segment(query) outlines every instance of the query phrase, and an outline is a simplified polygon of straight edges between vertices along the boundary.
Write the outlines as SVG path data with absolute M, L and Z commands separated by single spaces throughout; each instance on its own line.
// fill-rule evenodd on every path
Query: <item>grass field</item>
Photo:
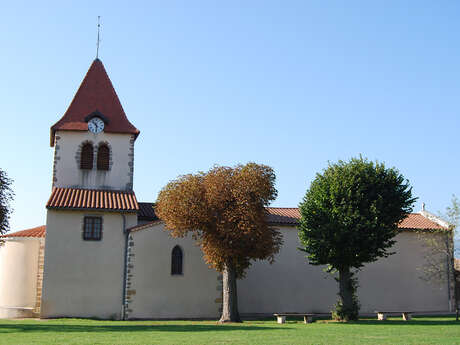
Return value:
M 454 317 L 416 317 L 410 322 L 404 322 L 394 318 L 381 323 L 374 318 L 352 323 L 339 323 L 323 320 L 307 325 L 300 321 L 289 321 L 285 324 L 278 324 L 274 321 L 247 321 L 242 324 L 231 324 L 219 325 L 214 321 L 104 321 L 79 319 L 31 320 L 0 320 L 0 344 L 178 344 L 182 345 L 189 344 L 259 344 L 263 345 L 276 344 L 342 344 L 460 344 L 460 323 L 455 322 Z

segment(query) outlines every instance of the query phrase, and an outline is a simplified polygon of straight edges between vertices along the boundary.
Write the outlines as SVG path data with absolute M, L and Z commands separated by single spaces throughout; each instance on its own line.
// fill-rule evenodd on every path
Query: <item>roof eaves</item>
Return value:
M 76 211 L 101 211 L 106 212 L 127 213 L 132 213 L 136 214 L 139 210 L 131 209 L 133 210 L 119 209 L 100 208 L 92 207 L 84 207 L 78 208 L 74 207 L 56 206 L 46 206 L 47 209 L 57 210 Z

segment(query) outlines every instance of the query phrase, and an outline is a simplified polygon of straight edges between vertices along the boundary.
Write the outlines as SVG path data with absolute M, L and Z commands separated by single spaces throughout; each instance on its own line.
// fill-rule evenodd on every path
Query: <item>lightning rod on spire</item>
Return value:
M 97 42 L 97 46 L 96 59 L 98 59 L 99 48 L 100 42 L 100 16 L 98 16 L 98 21 L 97 28 L 98 26 Z

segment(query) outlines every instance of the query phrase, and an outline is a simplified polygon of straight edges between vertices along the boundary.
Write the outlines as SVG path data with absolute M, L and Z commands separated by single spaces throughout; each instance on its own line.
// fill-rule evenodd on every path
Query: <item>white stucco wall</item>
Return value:
M 47 230 L 45 246 L 45 259 L 41 313 L 41 317 L 84 317 L 119 318 L 121 313 L 122 295 L 122 283 L 124 259 L 124 247 L 123 222 L 121 214 L 112 212 L 92 212 L 47 210 Z M 103 232 L 101 241 L 84 241 L 82 237 L 83 225 L 83 219 L 85 215 L 90 216 L 103 216 Z M 126 227 L 130 227 L 136 224 L 137 218 L 136 214 L 126 214 Z
M 275 263 L 271 265 L 266 261 L 255 261 L 248 271 L 245 279 L 238 281 L 238 294 L 239 310 L 241 314 L 251 314 L 285 312 L 320 312 L 329 311 L 335 302 L 337 289 L 335 283 L 331 276 L 322 271 L 323 267 L 309 265 L 305 258 L 305 254 L 298 250 L 299 245 L 296 228 L 283 226 L 280 230 L 283 236 L 284 244 L 276 258 Z
M 42 317 L 72 316 L 110 318 L 119 318 L 121 310 L 123 266 L 123 249 L 122 219 L 120 214 L 108 213 L 60 211 L 49 210 L 48 213 Z M 220 313 L 221 283 L 218 273 L 204 263 L 201 251 L 191 238 L 172 238 L 160 222 L 141 230 L 132 232 L 129 268 L 129 301 L 127 307 L 128 319 L 197 318 L 217 318 Z M 329 312 L 336 301 L 338 286 L 332 277 L 323 271 L 323 267 L 309 265 L 299 247 L 297 231 L 294 227 L 280 227 L 285 242 L 273 266 L 264 261 L 255 262 L 248 271 L 245 279 L 238 281 L 239 310 L 242 315 L 269 314 L 276 312 Z M 421 279 L 425 248 L 415 233 L 407 231 L 399 234 L 394 249 L 397 253 L 390 257 L 368 265 L 359 273 L 361 313 L 371 313 L 377 309 L 404 309 L 427 312 L 449 310 L 447 284 L 437 285 L 429 284 Z M 98 214 L 104 217 L 103 241 L 95 242 L 82 240 L 82 216 Z M 171 275 L 171 251 L 176 244 L 183 249 L 183 276 Z M 126 227 L 136 224 L 136 215 L 129 215 Z
M 132 301 L 128 306 L 132 311 L 128 318 L 218 318 L 220 305 L 214 300 L 221 297 L 219 274 L 213 269 L 208 267 L 203 260 L 201 250 L 190 237 L 173 239 L 166 230 L 164 232 L 164 225 L 160 223 L 149 228 L 132 233 L 134 244 L 134 267 L 132 271 L 132 288 L 137 292 L 132 297 Z M 179 245 L 183 251 L 183 276 L 171 275 L 171 253 L 174 245 Z
M 34 308 L 35 304 L 38 263 L 38 259 L 40 244 L 40 239 L 36 238 L 20 238 L 16 239 L 7 239 L 4 244 L 0 246 L 0 315 L 2 308 Z
M 105 189 L 124 190 L 132 188 L 132 183 L 133 153 L 134 146 L 131 142 L 132 135 L 127 134 L 105 133 L 94 134 L 88 131 L 85 132 L 57 131 L 56 135 L 53 186 L 60 187 L 95 188 Z M 82 143 L 87 141 L 92 142 L 94 149 L 94 161 L 92 170 L 81 170 L 79 164 L 79 154 Z M 100 171 L 96 169 L 97 165 L 97 146 L 103 142 L 108 143 L 111 151 L 110 166 L 110 171 Z
M 337 298 L 338 286 L 331 276 L 322 271 L 324 267 L 309 265 L 305 258 L 305 254 L 298 250 L 299 245 L 296 228 L 291 227 L 281 227 L 281 231 L 284 238 L 284 244 L 273 265 L 263 262 L 256 262 L 249 270 L 246 278 L 238 282 L 239 311 L 243 314 L 250 314 L 284 312 L 329 312 Z M 370 313 L 378 309 L 425 311 L 448 311 L 449 306 L 448 301 L 447 283 L 440 286 L 429 284 L 420 279 L 421 273 L 420 269 L 424 261 L 423 253 L 426 250 L 416 234 L 406 231 L 396 236 L 397 243 L 393 248 L 397 253 L 389 257 L 368 265 L 359 273 L 359 285 L 358 295 L 361 303 L 361 313 Z
M 422 267 L 425 261 L 425 255 L 429 249 L 414 231 L 405 231 L 398 234 L 396 238 L 397 242 L 392 249 L 396 254 L 367 265 L 363 268 L 359 275 L 360 286 L 358 291 L 362 312 L 372 312 L 378 309 L 395 310 L 403 309 L 417 311 L 449 311 L 448 287 L 447 282 L 428 282 L 420 278 L 424 276 Z

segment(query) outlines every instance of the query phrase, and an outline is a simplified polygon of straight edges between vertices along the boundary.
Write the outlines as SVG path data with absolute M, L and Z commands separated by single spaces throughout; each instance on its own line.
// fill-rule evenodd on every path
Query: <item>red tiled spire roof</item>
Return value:
M 0 236 L 0 238 L 5 238 L 24 237 L 45 238 L 46 228 L 45 224 L 43 226 L 39 226 L 34 228 L 24 230 L 11 233 L 8 233 L 4 235 Z
M 56 130 L 81 131 L 88 131 L 87 121 L 85 121 L 85 117 L 95 112 L 102 114 L 108 121 L 105 125 L 104 131 L 110 133 L 125 133 L 137 135 L 141 132 L 133 126 L 127 118 L 117 95 L 102 63 L 99 59 L 95 59 L 89 69 L 70 105 L 61 119 L 51 127 L 51 132 L 50 143 L 53 147 L 55 134 Z

